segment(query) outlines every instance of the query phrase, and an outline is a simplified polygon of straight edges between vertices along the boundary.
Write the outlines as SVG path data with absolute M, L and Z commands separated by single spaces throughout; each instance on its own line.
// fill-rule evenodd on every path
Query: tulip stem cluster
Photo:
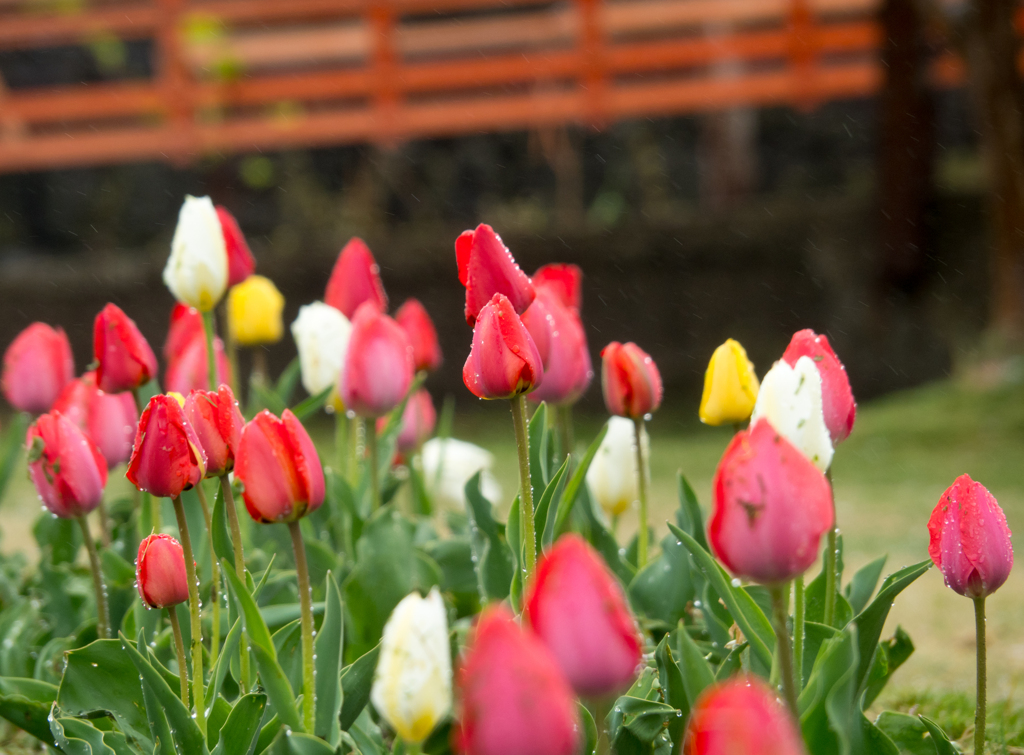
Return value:
M 984 755 L 986 727 L 987 671 L 986 644 L 986 629 L 985 596 L 973 598 L 975 610 L 976 629 L 977 689 L 977 695 L 974 738 L 975 746 L 975 755 Z
M 303 722 L 306 732 L 314 732 L 315 716 L 315 671 L 313 653 L 313 622 L 309 575 L 305 549 L 299 521 L 293 521 L 288 524 L 294 549 L 301 611 L 301 634 L 303 669 Z
M 795 676 L 793 649 L 787 624 L 788 614 L 786 606 L 786 597 L 788 590 L 788 583 L 781 586 L 774 586 L 770 588 L 773 610 L 773 623 L 777 638 L 778 658 L 782 681 L 783 696 L 795 719 L 799 722 L 799 714 Z
M 219 478 L 223 495 L 225 508 L 231 535 L 236 573 L 241 581 L 245 584 L 245 570 L 243 548 L 238 517 L 230 482 L 226 474 Z M 247 634 L 243 628 L 240 640 L 240 681 L 243 693 L 247 693 L 250 688 L 250 663 Z
M 801 574 L 794 579 L 794 626 L 793 630 L 794 640 L 794 651 L 795 671 L 799 688 L 803 687 L 803 662 L 805 626 L 805 587 L 804 576 Z
M 637 556 L 637 570 L 643 569 L 647 562 L 649 533 L 648 528 L 647 484 L 648 480 L 647 460 L 644 456 L 642 439 L 644 432 L 644 421 L 642 417 L 634 419 L 638 482 L 637 488 L 640 508 L 639 513 L 638 543 Z
M 358 473 L 360 437 L 363 427 L 363 422 L 361 418 L 357 416 L 351 416 L 348 423 L 349 435 L 347 452 L 348 456 L 348 481 L 354 486 Z
M 99 639 L 109 639 L 109 614 L 107 604 L 106 589 L 95 544 L 86 517 L 82 514 L 77 519 L 81 529 L 86 550 L 89 558 L 95 593 L 97 608 L 97 632 Z
M 211 666 L 218 660 L 221 623 L 220 592 L 221 581 L 219 561 L 213 543 L 213 530 L 211 513 L 203 486 L 201 481 L 196 487 L 203 513 L 209 540 L 212 578 L 211 592 L 212 614 L 212 628 L 210 658 Z
M 99 513 L 100 527 L 101 543 L 105 549 L 109 549 L 111 545 L 111 535 L 108 515 L 105 503 L 105 501 L 101 499 L 97 507 Z
M 195 710 L 195 720 L 204 737 L 206 733 L 203 681 L 203 660 L 202 631 L 200 613 L 200 603 L 194 554 L 192 549 L 189 531 L 184 509 L 180 496 L 175 496 L 173 502 L 185 561 L 189 600 L 192 662 L 193 668 L 193 695 Z
M 375 511 L 380 507 L 381 501 L 379 471 L 378 454 L 377 430 L 375 421 L 371 421 L 366 424 L 366 443 L 368 447 L 369 463 L 368 472 L 370 480 L 371 496 L 371 511 Z
M 189 706 L 189 697 L 187 664 L 180 624 L 177 615 L 176 606 L 170 606 L 166 608 L 168 617 L 172 630 L 175 646 L 176 655 L 179 671 L 181 700 L 187 709 Z
M 216 391 L 218 386 L 217 361 L 214 344 L 215 334 L 215 322 L 213 308 L 202 313 L 202 318 L 205 334 L 207 361 L 209 381 L 209 390 Z
M 524 584 L 528 583 L 535 570 L 536 564 L 536 539 L 534 525 L 534 507 L 530 468 L 530 455 L 527 428 L 526 402 L 523 394 L 518 394 L 510 400 L 518 454 L 520 481 L 520 510 L 521 528 L 525 557 L 522 565 Z

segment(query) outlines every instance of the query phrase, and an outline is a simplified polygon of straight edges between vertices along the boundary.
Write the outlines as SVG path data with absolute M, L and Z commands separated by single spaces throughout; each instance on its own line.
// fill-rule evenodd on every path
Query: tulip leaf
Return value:
M 676 512 L 676 517 L 679 528 L 692 535 L 697 542 L 706 550 L 710 550 L 705 535 L 703 517 L 696 494 L 682 471 L 677 471 L 677 478 L 678 494 L 680 505 Z
M 691 581 L 688 550 L 671 533 L 662 540 L 660 554 L 636 574 L 628 588 L 631 603 L 636 611 L 650 619 L 661 621 L 673 628 L 686 614 L 687 603 L 694 598 L 694 587 Z
M 555 529 L 554 520 L 556 513 L 556 509 L 552 508 L 553 501 L 560 497 L 563 490 L 570 457 L 566 457 L 562 464 L 545 488 L 535 508 L 535 535 L 537 539 L 537 552 L 550 547 L 553 543 Z
M 344 618 L 340 590 L 331 572 L 327 572 L 326 580 L 326 602 L 324 618 L 315 640 L 316 684 L 316 721 L 314 733 L 336 747 L 340 740 L 339 716 L 343 701 L 343 689 L 341 683 Z
M 884 555 L 869 563 L 856 572 L 844 592 L 854 614 L 860 613 L 867 605 L 876 587 L 888 557 Z
M 866 682 L 861 707 L 865 709 L 871 705 L 884 688 L 895 672 L 913 653 L 915 649 L 911 639 L 901 626 L 897 626 L 893 637 L 888 640 L 879 643 L 877 652 Z
M 652 700 L 625 695 L 615 701 L 613 716 L 619 720 L 617 740 L 623 731 L 627 731 L 643 744 L 649 745 L 660 732 L 666 724 L 674 719 L 683 719 L 682 712 L 673 707 L 658 700 Z
M 935 722 L 924 716 L 919 716 L 920 720 L 924 723 L 932 738 L 935 747 L 936 755 L 959 755 L 959 752 L 953 744 L 946 733 Z
M 222 485 L 218 484 L 212 513 L 212 538 L 214 550 L 218 558 L 232 561 L 234 556 L 233 545 L 229 534 L 223 489 Z
M 850 755 L 859 729 L 855 734 L 854 725 L 860 713 L 855 704 L 857 655 L 857 644 L 854 627 L 849 627 L 824 643 L 805 686 L 798 699 L 802 734 L 812 755 Z
M 875 724 L 898 748 L 901 755 L 936 755 L 936 748 L 928 728 L 919 717 L 893 711 L 883 711 L 876 720 Z
M 805 621 L 803 665 L 801 675 L 801 687 L 803 681 L 809 679 L 820 650 L 826 641 L 836 636 L 840 630 L 817 622 Z
M 512 560 L 512 576 L 509 591 L 509 599 L 514 611 L 519 612 L 521 608 L 521 603 L 523 584 L 524 545 L 522 540 L 521 529 L 520 499 L 517 494 L 509 510 L 506 526 L 506 538 Z
M 568 518 L 572 511 L 591 464 L 607 432 L 607 424 L 605 424 L 591 443 L 563 491 L 558 502 L 554 523 L 553 539 L 557 539 L 565 530 Z
M 588 541 L 602 556 L 609 567 L 624 585 L 629 585 L 635 573 L 635 569 L 622 558 L 619 545 L 615 538 L 607 529 L 596 512 L 596 505 L 591 498 L 587 486 L 582 486 L 579 491 L 580 500 L 584 503 L 581 507 L 586 521 L 586 537 Z
M 88 720 L 59 716 L 60 710 L 55 708 L 49 726 L 55 746 L 67 755 L 137 755 L 139 751 L 129 746 L 123 734 L 113 731 L 101 731 Z
M 680 711 L 682 715 L 669 718 L 667 732 L 673 744 L 672 753 L 678 755 L 681 751 L 684 726 L 689 717 L 692 703 L 688 696 L 682 670 L 673 656 L 670 633 L 663 636 L 655 652 L 655 660 L 657 664 L 660 683 L 665 702 L 670 706 Z
M 341 674 L 342 698 L 342 705 L 339 718 L 340 728 L 346 732 L 350 729 L 369 701 L 373 677 L 376 667 L 380 649 L 378 645 L 344 669 Z
M 861 713 L 856 713 L 860 726 L 859 730 L 854 729 L 854 743 L 852 748 L 855 753 L 868 753 L 872 755 L 913 755 L 912 751 L 906 751 L 897 745 L 888 734 L 869 720 Z M 929 755 L 935 751 L 933 749 Z
M 292 359 L 278 378 L 274 391 L 279 400 L 282 407 L 286 406 L 291 402 L 291 398 L 298 383 L 301 373 L 301 363 L 299 357 L 297 356 Z
M 389 752 L 389 748 L 385 745 L 379 728 L 370 715 L 369 710 L 363 709 L 355 721 L 348 730 L 351 738 L 362 755 L 384 755 Z
M 267 699 L 266 695 L 253 693 L 242 696 L 236 703 L 220 729 L 218 743 L 210 755 L 250 755 L 260 731 L 260 726 L 266 707 Z
M 507 597 L 514 574 L 514 564 L 513 555 L 502 528 L 492 517 L 492 504 L 480 492 L 480 473 L 479 471 L 465 484 L 466 512 L 470 522 L 471 546 L 474 557 L 481 603 L 502 600 Z
M 282 735 L 286 746 L 286 751 L 290 755 L 335 755 L 336 748 L 316 737 L 308 734 L 293 732 L 289 732 Z
M 11 417 L 9 425 L 4 432 L 2 441 L 0 441 L 0 502 L 13 473 L 15 466 L 21 457 L 24 441 L 31 416 L 24 412 L 16 412 Z
M 535 501 L 539 491 L 543 491 L 546 487 L 548 482 L 547 455 L 547 447 L 549 436 L 547 429 L 547 421 L 548 407 L 546 403 L 542 402 L 529 420 L 527 434 L 528 441 L 531 485 Z M 526 401 L 521 396 L 517 401 Z M 517 403 L 513 402 L 513 412 Z
M 156 743 L 153 755 L 177 755 L 171 732 L 170 726 L 165 715 L 161 704 L 154 691 L 147 684 L 140 684 L 144 703 L 144 707 L 152 736 L 152 741 Z M 137 649 L 144 653 L 147 647 L 144 637 L 143 630 L 140 630 L 137 641 Z
M 687 700 L 692 707 L 698 696 L 715 681 L 714 673 L 701 650 L 696 644 L 684 625 L 680 624 L 675 632 L 677 653 L 679 657 L 679 666 L 683 673 L 682 678 Z
M 55 566 L 65 563 L 73 563 L 83 543 L 81 531 L 77 522 L 72 519 L 60 518 L 44 512 L 38 519 L 33 527 L 33 533 L 43 557 L 50 565 Z
M 324 407 L 334 388 L 334 385 L 330 385 L 319 393 L 313 396 L 309 396 L 291 408 L 292 413 L 301 421 L 314 414 Z
M 54 741 L 47 719 L 58 692 L 58 687 L 49 683 L 27 678 L 1 677 L 0 682 L 0 716 L 16 726 L 26 731 L 47 744 L 53 745 Z
M 582 744 L 582 755 L 596 755 L 598 742 L 598 731 L 593 717 L 587 707 L 580 702 L 577 702 L 578 712 L 584 734 L 584 740 Z

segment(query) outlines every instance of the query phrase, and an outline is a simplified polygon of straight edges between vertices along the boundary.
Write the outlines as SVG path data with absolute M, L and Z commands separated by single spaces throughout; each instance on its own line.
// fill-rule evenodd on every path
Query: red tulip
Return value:
M 235 475 L 244 484 L 243 497 L 249 514 L 256 522 L 293 522 L 319 508 L 325 496 L 325 483 L 321 464 L 314 445 L 306 430 L 292 412 L 286 408 L 280 420 L 265 409 L 244 426 L 236 455 Z
M 233 286 L 245 280 L 255 272 L 256 261 L 236 220 L 233 216 L 225 207 L 218 205 L 215 208 L 220 223 L 228 258 L 228 287 Z
M 549 359 L 551 346 L 552 334 L 555 329 L 554 317 L 551 311 L 551 296 L 542 296 L 539 292 L 532 304 L 519 317 L 529 333 L 535 344 L 545 370 Z
M 368 302 L 359 308 L 352 322 L 352 329 L 340 380 L 340 396 L 346 408 L 363 417 L 380 417 L 397 407 L 406 396 L 413 378 L 413 350 L 403 329 L 391 318 L 380 311 L 374 303 Z
M 484 610 L 473 632 L 458 677 L 462 706 L 459 728 L 455 737 L 457 750 L 465 755 L 573 755 L 578 747 L 579 725 L 576 703 L 570 687 L 547 648 L 532 634 L 521 629 L 506 606 L 496 606 Z
M 575 691 L 584 696 L 606 696 L 628 687 L 635 677 L 642 656 L 642 640 L 620 584 L 597 553 L 579 535 L 567 534 L 541 559 L 526 596 L 524 618 L 552 653 Z
M 204 388 L 209 385 L 207 345 L 204 332 L 200 332 L 185 347 L 174 360 L 169 362 L 165 374 L 165 387 L 167 391 L 187 395 L 191 390 Z M 231 371 L 222 340 L 218 336 L 214 341 L 214 349 L 217 361 L 218 383 L 229 383 Z
M 563 263 L 550 263 L 539 268 L 531 278 L 536 289 L 548 288 L 557 295 L 562 304 L 579 313 L 582 307 L 582 270 L 578 265 Z
M 413 349 L 414 368 L 418 371 L 433 371 L 440 367 L 443 360 L 436 330 L 430 317 L 423 305 L 416 298 L 410 298 L 400 307 L 395 316 L 396 320 L 405 332 Z
M 154 353 L 134 322 L 116 305 L 109 302 L 97 316 L 94 323 L 94 356 L 97 364 L 96 377 L 99 388 L 108 393 L 136 390 L 157 375 L 157 362 Z
M 818 335 L 808 328 L 794 334 L 782 358 L 791 367 L 795 366 L 800 357 L 807 356 L 811 358 L 821 376 L 822 386 L 822 405 L 825 422 L 834 445 L 848 437 L 854 425 L 856 414 L 856 404 L 845 367 L 839 360 L 825 335 Z
M 709 539 L 714 553 L 734 574 L 766 584 L 778 584 L 804 573 L 816 559 L 821 535 L 833 526 L 834 516 L 831 489 L 824 476 L 813 463 L 773 428 L 767 420 L 761 418 L 748 430 L 736 434 L 719 463 L 713 482 L 713 511 L 709 524 Z
M 140 544 L 136 564 L 136 585 L 142 600 L 149 608 L 163 608 L 173 606 L 188 600 L 188 590 L 185 559 L 182 547 L 176 539 L 166 534 L 154 534 L 145 538 Z
M 475 324 L 471 351 L 463 370 L 464 383 L 475 396 L 487 399 L 511 398 L 522 393 L 527 393 L 541 384 L 543 373 L 542 361 L 535 343 L 507 298 L 501 294 L 495 294 L 493 299 L 481 310 Z
M 589 386 L 594 374 L 585 332 L 581 321 L 576 311 L 565 306 L 557 300 L 549 288 L 538 288 L 537 298 L 525 315 L 530 314 L 539 303 L 546 302 L 548 309 L 551 326 L 548 355 L 544 362 L 544 376 L 540 387 L 528 396 L 533 402 L 546 401 L 553 404 L 571 404 L 576 402 Z
M 111 394 L 100 391 L 96 385 L 95 373 L 90 371 L 67 384 L 53 405 L 53 410 L 61 412 L 79 426 L 99 448 L 110 468 L 130 459 L 138 416 L 136 404 L 132 395 L 126 392 Z
M 942 496 L 932 513 L 928 525 L 930 538 L 929 555 L 943 574 L 946 584 L 956 592 L 970 598 L 984 597 L 996 591 L 1007 580 L 1013 564 L 1011 534 L 1004 513 L 993 495 L 982 485 L 965 474 L 957 478 Z
M 495 294 L 502 294 L 508 298 L 517 315 L 524 313 L 534 300 L 535 292 L 529 277 L 519 268 L 511 254 L 500 238 L 489 225 L 481 224 L 473 231 L 464 231 L 455 242 L 459 279 L 466 289 L 466 303 L 465 312 L 468 324 L 473 326 L 482 308 L 491 301 Z
M 800 733 L 789 712 L 784 708 L 770 688 L 761 681 L 751 676 L 739 675 L 709 687 L 696 701 L 684 737 L 684 755 L 729 755 L 733 753 L 747 755 L 804 755 L 806 751 Z
M 15 409 L 36 414 L 48 411 L 62 389 L 74 377 L 74 362 L 68 338 L 61 327 L 55 329 L 44 323 L 36 322 L 24 329 L 9 346 L 4 354 L 2 375 L 0 382 L 5 398 Z
M 410 396 L 402 415 L 396 444 L 398 453 L 404 456 L 413 453 L 421 447 L 432 435 L 436 424 L 436 413 L 431 396 L 426 389 L 421 388 Z M 377 421 L 378 433 L 386 427 L 387 417 L 379 417 Z
M 222 383 L 216 392 L 199 389 L 193 390 L 188 394 L 183 408 L 186 416 L 196 433 L 207 459 L 206 476 L 215 477 L 228 473 L 234 468 L 236 453 L 245 422 L 231 388 Z
M 54 515 L 64 518 L 73 518 L 89 513 L 101 502 L 107 478 L 107 465 L 98 448 L 72 420 L 55 411 L 41 416 L 27 429 L 26 444 L 29 451 L 28 462 L 29 474 L 44 505 Z
M 606 407 L 610 414 L 637 419 L 655 411 L 660 405 L 663 395 L 662 381 L 656 365 L 649 355 L 632 342 L 624 344 L 612 342 L 600 353 L 603 358 L 602 373 L 602 385 Z
M 174 396 L 160 394 L 151 398 L 140 419 L 132 453 L 126 476 L 138 489 L 158 497 L 174 498 L 199 483 L 206 470 L 206 457 L 197 435 L 187 418 L 182 407 Z
M 177 360 L 194 339 L 205 338 L 204 324 L 201 313 L 194 308 L 179 302 L 175 304 L 172 310 L 168 332 L 163 348 L 163 355 L 166 362 L 171 363 Z
M 326 288 L 324 302 L 339 310 L 351 320 L 361 305 L 366 302 L 372 302 L 377 309 L 382 312 L 386 311 L 388 300 L 380 279 L 379 268 L 370 250 L 362 239 L 352 238 L 342 250 L 336 262 Z

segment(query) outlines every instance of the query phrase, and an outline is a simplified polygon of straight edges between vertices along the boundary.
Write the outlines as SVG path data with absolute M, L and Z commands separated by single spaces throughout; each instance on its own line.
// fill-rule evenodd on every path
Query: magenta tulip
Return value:
M 400 404 L 407 394 L 413 378 L 413 351 L 404 330 L 391 318 L 380 311 L 374 303 L 368 302 L 360 307 L 353 320 L 351 335 L 342 370 L 339 393 L 346 408 L 363 417 L 378 417 L 388 413 Z
M 74 363 L 69 341 L 62 328 L 55 328 L 37 321 L 21 331 L 7 349 L 3 358 L 3 369 L 0 381 L 5 398 L 15 409 L 36 414 L 48 411 L 64 387 L 74 376 Z
M 825 335 L 818 335 L 808 328 L 794 334 L 782 358 L 791 367 L 795 366 L 800 357 L 807 356 L 812 359 L 821 377 L 822 385 L 822 406 L 825 422 L 834 445 L 848 437 L 854 425 L 856 414 L 856 404 L 845 367 L 839 360 Z
M 106 462 L 98 448 L 72 420 L 56 411 L 40 416 L 28 429 L 26 437 L 28 456 L 29 475 L 45 507 L 56 516 L 64 518 L 75 518 L 88 513 L 97 507 L 102 499 L 108 471 Z

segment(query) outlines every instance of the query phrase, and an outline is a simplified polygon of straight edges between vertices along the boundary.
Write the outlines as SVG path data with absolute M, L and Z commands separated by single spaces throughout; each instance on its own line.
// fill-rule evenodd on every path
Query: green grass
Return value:
M 913 715 L 923 715 L 939 723 L 951 738 L 967 753 L 974 753 L 974 695 L 964 692 L 937 692 L 917 690 L 903 690 L 890 695 L 887 707 Z M 1024 708 L 1010 700 L 1005 699 L 989 705 L 986 730 L 987 752 L 993 755 L 1007 755 L 1024 753 Z

